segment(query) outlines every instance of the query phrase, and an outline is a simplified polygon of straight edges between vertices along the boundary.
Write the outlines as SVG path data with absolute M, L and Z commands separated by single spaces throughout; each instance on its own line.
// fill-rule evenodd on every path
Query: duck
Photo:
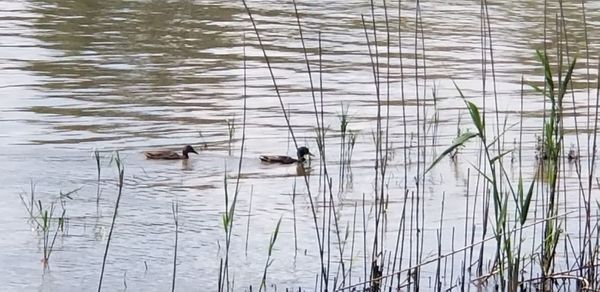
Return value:
M 262 162 L 267 163 L 289 164 L 298 163 L 302 163 L 306 160 L 305 155 L 314 156 L 309 150 L 307 147 L 302 146 L 297 149 L 297 154 L 298 158 L 297 159 L 289 156 L 279 155 L 263 155 L 259 156 L 259 158 Z
M 571 145 L 570 149 L 567 156 L 568 157 L 568 161 L 571 162 L 577 161 L 579 159 L 579 155 L 577 150 L 576 149 L 574 145 Z
M 149 151 L 144 152 L 146 159 L 163 160 L 185 160 L 189 159 L 189 153 L 193 153 L 198 154 L 195 150 L 191 145 L 186 145 L 183 149 L 181 154 L 174 151 L 167 150 Z

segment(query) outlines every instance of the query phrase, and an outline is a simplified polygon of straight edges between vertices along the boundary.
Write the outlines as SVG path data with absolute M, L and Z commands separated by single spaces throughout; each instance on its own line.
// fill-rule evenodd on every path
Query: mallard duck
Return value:
M 305 161 L 306 160 L 305 156 L 307 155 L 314 156 L 309 150 L 308 148 L 303 146 L 298 148 L 297 153 L 298 158 L 296 159 L 289 156 L 277 155 L 262 155 L 259 157 L 262 162 L 268 163 L 291 164 L 296 162 L 301 163 Z
M 193 153 L 198 154 L 192 146 L 188 145 L 183 148 L 182 155 L 174 151 L 164 150 L 152 151 L 148 151 L 144 152 L 145 158 L 149 159 L 174 160 L 187 159 L 189 158 L 188 154 Z

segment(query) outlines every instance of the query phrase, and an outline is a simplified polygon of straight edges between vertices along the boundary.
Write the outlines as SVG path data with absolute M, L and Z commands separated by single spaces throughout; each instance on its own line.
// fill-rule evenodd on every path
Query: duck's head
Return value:
M 198 154 L 195 150 L 191 145 L 186 145 L 183 150 L 183 155 L 186 156 L 187 156 L 188 153 L 193 153 Z
M 306 147 L 303 146 L 298 148 L 297 153 L 298 158 L 300 161 L 304 161 L 306 155 L 313 156 L 315 156 L 309 151 L 310 150 Z

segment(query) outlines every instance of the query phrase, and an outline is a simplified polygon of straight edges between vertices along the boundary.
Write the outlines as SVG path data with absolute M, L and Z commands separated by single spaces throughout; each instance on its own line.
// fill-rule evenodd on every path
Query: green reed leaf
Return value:
M 445 150 L 437 157 L 427 169 L 424 174 L 428 172 L 447 155 L 453 151 L 457 148 L 464 145 L 464 144 L 472 138 L 473 138 L 479 135 L 478 134 L 469 132 L 465 132 L 456 138 L 453 144 Z

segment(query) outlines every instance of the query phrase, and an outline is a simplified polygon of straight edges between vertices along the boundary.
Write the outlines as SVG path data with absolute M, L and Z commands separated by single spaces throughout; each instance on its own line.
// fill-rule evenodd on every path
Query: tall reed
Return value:
M 119 154 L 119 152 L 116 152 L 116 155 L 110 160 L 115 162 L 117 168 L 118 174 L 117 188 L 118 188 L 116 200 L 110 228 L 103 257 L 102 265 L 101 270 L 97 291 L 100 292 L 102 288 L 103 281 L 106 262 L 114 228 L 118 213 L 119 206 L 122 194 L 124 183 L 124 166 Z
M 222 217 L 222 222 L 225 235 L 225 242 L 226 246 L 224 263 L 222 267 L 219 271 L 219 291 L 229 291 L 234 288 L 230 286 L 229 272 L 230 262 L 230 251 L 232 231 L 234 226 L 235 213 L 240 189 L 240 182 L 245 149 L 247 97 L 246 56 L 246 45 L 245 34 L 242 35 L 243 41 L 243 90 L 242 95 L 243 105 L 242 128 L 242 133 L 240 151 L 240 156 L 238 161 L 237 178 L 236 176 L 235 188 L 231 205 L 229 205 L 229 197 L 227 177 L 227 173 L 224 174 L 225 211 Z M 248 222 L 248 229 L 249 227 L 249 220 Z

